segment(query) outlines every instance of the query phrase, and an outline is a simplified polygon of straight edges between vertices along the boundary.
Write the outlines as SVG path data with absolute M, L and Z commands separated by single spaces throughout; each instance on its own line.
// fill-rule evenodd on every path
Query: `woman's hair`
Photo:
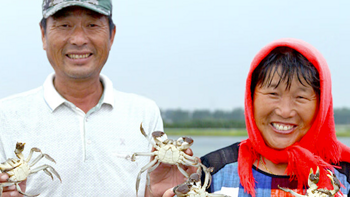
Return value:
M 255 88 L 259 85 L 261 87 L 265 86 L 269 87 L 275 74 L 279 74 L 280 78 L 277 84 L 276 89 L 280 84 L 282 82 L 286 82 L 286 90 L 289 90 L 294 77 L 297 77 L 298 81 L 304 86 L 308 85 L 312 86 L 315 92 L 318 97 L 320 96 L 320 83 L 319 74 L 315 67 L 301 54 L 297 51 L 293 49 L 286 47 L 277 47 L 268 54 L 260 63 L 252 73 L 251 92 L 252 99 L 253 97 Z M 306 82 L 308 84 L 303 84 Z

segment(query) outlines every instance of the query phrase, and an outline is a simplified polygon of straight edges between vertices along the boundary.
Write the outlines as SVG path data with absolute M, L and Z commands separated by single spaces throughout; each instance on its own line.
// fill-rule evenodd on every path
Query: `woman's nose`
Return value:
M 288 118 L 293 117 L 296 113 L 294 105 L 291 99 L 289 98 L 281 98 L 281 99 L 278 104 L 275 111 L 277 115 L 278 115 L 284 118 Z

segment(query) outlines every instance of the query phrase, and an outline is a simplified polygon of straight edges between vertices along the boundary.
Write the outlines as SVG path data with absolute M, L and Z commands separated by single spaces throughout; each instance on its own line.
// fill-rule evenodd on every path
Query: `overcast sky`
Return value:
M 303 39 L 316 47 L 325 56 L 332 74 L 334 107 L 350 107 L 350 92 L 349 88 L 350 68 L 348 64 L 350 55 L 350 16 L 349 11 L 350 1 L 308 0 L 246 0 L 242 1 L 230 0 L 113 0 L 114 9 L 113 18 L 117 26 L 116 38 L 108 60 L 102 72 L 112 80 L 116 89 L 145 96 L 154 100 L 161 109 L 184 109 L 188 110 L 203 109 L 214 109 L 229 110 L 239 107 L 243 107 L 244 85 L 250 63 L 254 56 L 263 46 L 276 39 L 287 37 Z M 42 48 L 41 36 L 38 23 L 41 19 L 41 0 L 4 1 L 1 3 L 0 22 L 0 67 L 0 98 L 41 86 L 47 75 L 53 71 Z

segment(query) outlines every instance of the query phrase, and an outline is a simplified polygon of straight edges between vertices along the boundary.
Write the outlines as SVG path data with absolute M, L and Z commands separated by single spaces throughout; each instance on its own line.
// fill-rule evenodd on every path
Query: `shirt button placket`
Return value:
M 91 155 L 91 151 L 92 141 L 90 136 L 89 138 L 90 133 L 89 135 L 88 126 L 88 117 L 89 116 L 85 115 L 84 122 L 84 130 L 85 136 L 86 150 L 85 152 L 86 156 L 86 160 L 90 160 L 92 159 Z

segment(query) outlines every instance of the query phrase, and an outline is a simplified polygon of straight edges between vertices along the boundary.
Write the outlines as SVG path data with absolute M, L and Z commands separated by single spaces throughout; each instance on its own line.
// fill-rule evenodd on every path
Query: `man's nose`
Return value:
M 83 27 L 79 26 L 76 26 L 73 31 L 71 35 L 70 42 L 71 44 L 79 46 L 82 46 L 88 43 L 88 37 Z

